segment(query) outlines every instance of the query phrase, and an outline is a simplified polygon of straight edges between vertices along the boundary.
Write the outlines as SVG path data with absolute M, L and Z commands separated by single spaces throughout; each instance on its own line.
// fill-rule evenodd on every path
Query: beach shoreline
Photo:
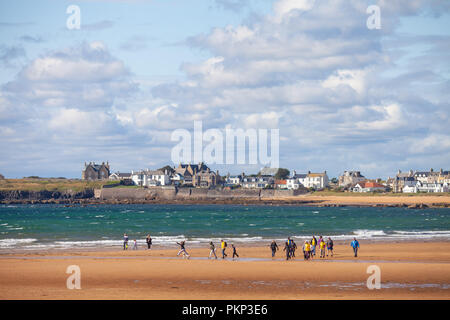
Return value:
M 91 251 L 75 250 L 61 252 L 13 253 L 0 255 L 0 299 L 159 299 L 168 300 L 191 299 L 195 300 L 224 299 L 230 300 L 241 299 L 422 299 L 450 299 L 450 241 L 382 243 L 360 241 L 361 245 L 358 258 L 354 258 L 351 247 L 346 243 L 335 243 L 335 257 L 310 261 L 303 261 L 301 250 L 297 250 L 297 258 L 293 261 L 285 261 L 281 249 L 276 256 L 276 260 L 272 261 L 269 246 L 237 246 L 240 257 L 237 261 L 220 259 L 220 250 L 216 249 L 219 259 L 208 259 L 209 249 L 186 247 L 192 259 L 177 257 L 178 248 L 142 250 L 109 250 L 99 249 Z M 78 265 L 81 271 L 81 290 L 70 290 L 66 288 L 66 268 L 70 265 Z M 380 266 L 382 286 L 380 290 L 370 290 L 365 286 L 369 275 L 366 268 L 372 265 Z M 227 248 L 229 255 L 232 248 Z

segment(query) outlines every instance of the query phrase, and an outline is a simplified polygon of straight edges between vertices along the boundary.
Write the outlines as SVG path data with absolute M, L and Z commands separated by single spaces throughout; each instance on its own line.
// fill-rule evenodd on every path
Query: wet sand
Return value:
M 191 255 L 191 259 L 176 258 L 177 248 L 144 250 L 59 251 L 40 253 L 17 253 L 0 255 L 0 299 L 208 299 L 450 299 L 450 242 L 432 242 L 366 243 L 362 240 L 359 258 L 354 258 L 348 244 L 335 245 L 335 257 L 304 262 L 299 251 L 294 261 L 284 261 L 283 251 L 278 251 L 276 260 L 272 261 L 269 247 L 241 247 L 237 249 L 241 258 L 236 261 L 229 259 L 208 260 L 209 248 L 196 248 L 188 251 Z M 66 286 L 67 277 L 66 268 L 70 265 L 78 265 L 81 270 L 81 290 L 69 290 Z M 367 278 L 371 275 L 366 272 L 369 265 L 378 265 L 381 271 L 381 289 L 369 290 L 366 285 Z

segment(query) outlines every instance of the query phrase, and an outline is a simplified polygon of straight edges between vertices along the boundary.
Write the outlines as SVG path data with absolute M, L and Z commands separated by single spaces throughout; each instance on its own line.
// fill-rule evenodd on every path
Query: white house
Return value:
M 225 177 L 225 183 L 229 185 L 232 185 L 237 186 L 241 184 L 242 180 L 242 176 L 240 175 L 236 176 L 229 176 Z
M 109 176 L 109 180 L 114 181 L 118 181 L 127 179 L 131 179 L 131 173 L 125 173 L 115 172 L 117 173 L 113 173 Z
M 131 178 L 135 185 L 142 186 L 160 186 L 169 185 L 171 181 L 168 173 L 160 170 L 148 170 L 143 171 L 135 172 L 132 171 Z
M 286 185 L 287 189 L 292 190 L 296 190 L 304 186 L 305 180 L 307 178 L 307 174 L 296 174 L 294 171 L 294 175 L 286 180 Z
M 329 180 L 329 179 L 325 170 L 323 173 L 311 173 L 310 170 L 304 179 L 299 179 L 300 184 L 301 183 L 307 188 L 322 189 L 328 186 Z
M 184 180 L 184 176 L 182 174 L 178 173 L 174 173 L 170 176 L 170 180 L 173 185 L 178 186 L 183 184 Z
M 355 185 L 352 189 L 353 192 L 367 192 L 382 191 L 386 191 L 386 186 L 373 182 L 365 181 L 367 182 L 360 182 Z
M 429 193 L 436 192 L 449 192 L 450 189 L 448 184 L 446 183 L 424 183 L 420 181 L 417 181 L 415 185 L 411 186 L 407 186 L 403 188 L 403 192 L 406 193 L 410 193 L 425 192 Z
M 273 177 L 269 176 L 257 176 L 253 177 L 247 176 L 243 178 L 241 184 L 243 188 L 263 188 L 268 187 L 274 184 L 274 180 Z

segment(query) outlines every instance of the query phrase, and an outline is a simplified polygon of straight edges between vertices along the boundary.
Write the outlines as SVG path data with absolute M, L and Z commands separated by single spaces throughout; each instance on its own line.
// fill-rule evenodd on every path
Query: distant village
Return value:
M 329 179 L 327 172 L 313 172 L 299 173 L 282 168 L 264 168 L 256 174 L 247 175 L 243 173 L 238 175 L 229 175 L 221 176 L 218 171 L 211 170 L 205 163 L 193 164 L 180 164 L 176 167 L 166 166 L 156 170 L 147 170 L 132 171 L 128 173 L 119 172 L 111 173 L 109 162 L 98 164 L 90 162 L 85 164 L 82 173 L 82 179 L 91 181 L 108 180 L 124 186 L 155 187 L 175 186 L 180 187 L 237 189 L 235 188 L 254 189 L 279 189 L 290 190 L 307 189 L 312 191 L 325 190 L 332 190 L 346 192 L 366 192 L 422 193 L 450 192 L 450 171 L 439 170 L 402 172 L 399 170 L 395 176 L 384 181 L 380 179 L 373 180 L 365 178 L 360 171 L 346 171 L 337 178 Z

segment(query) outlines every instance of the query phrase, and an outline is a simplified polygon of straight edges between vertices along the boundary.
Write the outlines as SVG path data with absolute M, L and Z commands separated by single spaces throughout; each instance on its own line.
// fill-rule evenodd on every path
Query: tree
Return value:
M 283 168 L 279 168 L 276 173 L 275 175 L 275 179 L 280 180 L 285 179 L 290 175 L 290 171 L 287 169 Z
M 334 177 L 334 178 L 331 179 L 331 183 L 336 184 L 338 183 L 338 179 Z

